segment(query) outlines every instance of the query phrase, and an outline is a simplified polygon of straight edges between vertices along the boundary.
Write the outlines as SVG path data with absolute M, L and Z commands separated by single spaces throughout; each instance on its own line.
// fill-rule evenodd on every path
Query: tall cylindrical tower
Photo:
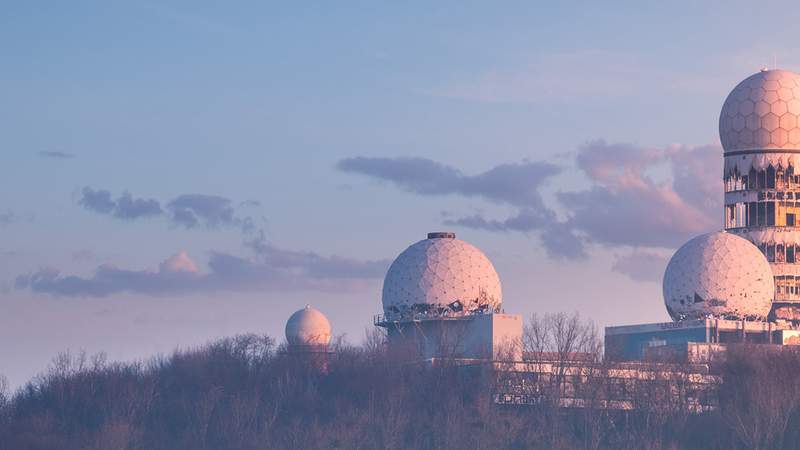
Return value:
M 800 222 L 800 108 L 800 75 L 789 71 L 764 69 L 740 82 L 728 96 L 722 108 L 719 123 L 720 136 L 724 152 L 725 228 L 750 240 L 763 252 L 770 264 L 774 276 L 775 294 L 771 314 L 773 318 L 800 321 Z

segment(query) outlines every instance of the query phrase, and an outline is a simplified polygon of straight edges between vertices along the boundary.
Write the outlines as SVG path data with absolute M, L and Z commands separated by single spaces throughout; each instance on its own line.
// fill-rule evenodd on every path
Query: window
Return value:
M 760 226 L 764 226 L 766 222 L 766 203 L 762 202 L 759 202 L 757 206 L 757 215 L 758 213 L 757 221 L 757 225 Z
M 795 257 L 795 247 L 792 245 L 790 245 L 786 247 L 786 262 L 789 263 L 794 263 L 796 262 Z
M 785 262 L 785 258 L 784 245 L 782 244 L 778 244 L 777 246 L 776 244 L 775 256 L 775 260 L 780 263 Z
M 766 170 L 766 187 L 769 188 L 773 189 L 775 188 L 775 184 L 776 172 L 773 166 L 771 164 Z
M 728 212 L 726 216 L 726 228 L 730 228 L 735 227 L 735 205 L 727 205 L 726 208 Z
M 775 246 L 772 244 L 768 244 L 766 247 L 767 253 L 766 251 L 766 256 L 769 262 L 775 262 Z
M 786 226 L 795 226 L 795 214 L 791 213 L 787 213 L 786 216 Z
M 747 204 L 748 210 L 748 221 L 747 226 L 753 227 L 757 225 L 757 202 L 750 202 Z
M 775 224 L 775 202 L 767 202 L 766 205 L 766 225 L 769 226 L 774 226 Z

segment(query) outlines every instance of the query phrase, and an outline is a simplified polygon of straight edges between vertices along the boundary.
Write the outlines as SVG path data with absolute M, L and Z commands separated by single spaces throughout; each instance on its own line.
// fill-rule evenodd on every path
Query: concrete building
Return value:
M 761 344 L 794 345 L 800 340 L 800 332 L 787 322 L 751 321 L 743 320 L 729 320 L 714 318 L 707 318 L 661 323 L 605 327 L 605 356 L 607 360 L 617 361 L 678 359 L 683 361 L 698 362 L 708 361 L 718 354 L 724 351 L 724 344 L 746 343 Z
M 375 317 L 375 325 L 386 328 L 389 341 L 395 352 L 399 351 L 417 359 L 448 358 L 492 360 L 521 360 L 521 341 L 523 326 L 521 315 L 493 314 L 475 314 L 453 317 L 422 317 L 391 321 L 382 316 Z

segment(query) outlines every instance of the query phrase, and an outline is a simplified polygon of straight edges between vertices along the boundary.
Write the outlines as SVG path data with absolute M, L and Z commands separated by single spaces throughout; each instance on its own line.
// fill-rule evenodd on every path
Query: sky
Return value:
M 669 320 L 661 297 L 661 275 L 671 253 L 693 235 L 722 228 L 721 152 L 716 123 L 725 96 L 738 82 L 764 66 L 800 70 L 795 31 L 800 12 L 791 2 L 455 2 L 128 2 L 4 2 L 0 21 L 0 371 L 16 388 L 46 368 L 57 352 L 105 352 L 111 360 L 138 360 L 236 333 L 265 333 L 282 340 L 286 318 L 308 303 L 327 314 L 336 333 L 357 344 L 380 311 L 382 276 L 395 256 L 431 231 L 449 230 L 486 252 L 502 278 L 505 312 L 523 314 L 577 311 L 600 326 Z

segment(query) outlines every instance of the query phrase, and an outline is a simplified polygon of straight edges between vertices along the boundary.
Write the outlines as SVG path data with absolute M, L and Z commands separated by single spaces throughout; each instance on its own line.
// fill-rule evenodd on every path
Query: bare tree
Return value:
M 783 448 L 791 419 L 800 412 L 800 379 L 796 376 L 800 368 L 800 352 L 793 348 L 786 348 L 779 351 L 771 351 L 750 345 L 742 345 L 729 348 L 723 374 L 724 382 L 720 396 L 722 417 L 745 445 L 752 449 Z

